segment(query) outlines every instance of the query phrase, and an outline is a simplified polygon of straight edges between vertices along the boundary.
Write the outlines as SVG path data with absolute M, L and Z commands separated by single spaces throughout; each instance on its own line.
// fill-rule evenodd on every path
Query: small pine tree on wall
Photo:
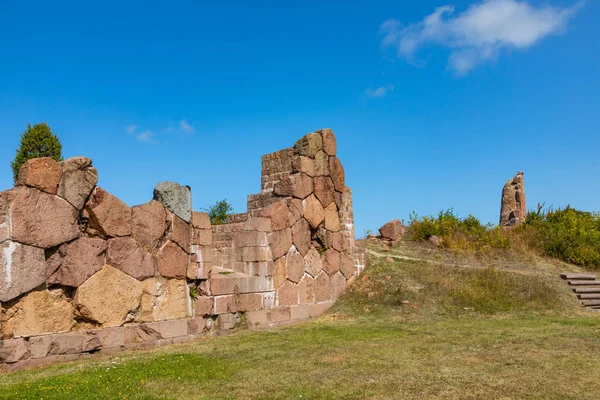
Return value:
M 212 206 L 207 210 L 208 216 L 209 214 L 210 221 L 212 225 L 216 225 L 225 224 L 227 221 L 227 216 L 233 211 L 233 207 L 228 203 L 226 199 L 218 201 Z
M 57 161 L 62 161 L 62 146 L 57 136 L 53 134 L 49 126 L 45 123 L 40 123 L 32 126 L 29 123 L 26 130 L 21 136 L 20 146 L 16 151 L 15 159 L 11 162 L 11 167 L 13 171 L 13 178 L 16 183 L 19 171 L 22 165 L 30 159 L 41 157 L 50 157 Z

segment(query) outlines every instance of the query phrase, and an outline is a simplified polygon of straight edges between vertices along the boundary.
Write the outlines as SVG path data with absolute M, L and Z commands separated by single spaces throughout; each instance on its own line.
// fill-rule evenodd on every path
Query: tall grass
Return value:
M 555 258 L 591 269 L 600 269 L 600 213 L 580 211 L 570 207 L 554 209 L 538 205 L 537 209 L 528 212 L 525 223 L 519 227 L 503 228 L 489 224 L 484 225 L 472 215 L 460 219 L 451 209 L 442 211 L 436 216 L 426 216 L 420 217 L 413 212 L 410 218 L 409 239 L 416 241 L 425 241 L 434 235 L 442 238 L 442 245 L 449 249 L 481 255 L 489 254 L 500 249 L 505 250 L 509 249 L 520 252 L 530 252 L 543 256 Z

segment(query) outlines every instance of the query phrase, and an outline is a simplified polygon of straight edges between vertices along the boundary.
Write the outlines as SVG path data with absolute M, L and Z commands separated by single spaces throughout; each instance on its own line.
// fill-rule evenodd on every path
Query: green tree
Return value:
M 221 200 L 217 202 L 206 210 L 209 216 L 212 225 L 218 225 L 226 223 L 228 214 L 233 211 L 233 207 L 228 203 L 226 199 Z
M 62 146 L 57 136 L 53 134 L 49 126 L 45 123 L 40 123 L 32 126 L 28 123 L 26 131 L 21 135 L 20 147 L 16 150 L 16 157 L 11 163 L 14 181 L 16 182 L 20 168 L 29 159 L 41 157 L 50 157 L 57 161 L 62 161 Z

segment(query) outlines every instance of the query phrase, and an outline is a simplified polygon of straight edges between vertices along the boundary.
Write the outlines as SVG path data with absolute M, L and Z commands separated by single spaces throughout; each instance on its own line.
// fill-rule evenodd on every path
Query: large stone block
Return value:
M 162 276 L 170 278 L 185 279 L 187 274 L 188 261 L 188 254 L 175 243 L 171 241 L 167 241 L 160 249 L 157 255 L 157 265 L 158 273 Z
M 313 290 L 314 281 L 313 277 L 307 274 L 305 274 L 300 281 L 298 285 L 299 293 L 299 304 L 309 304 L 314 303 L 314 288 Z
M 212 315 L 214 312 L 213 308 L 214 304 L 213 297 L 199 296 L 194 300 L 194 315 L 199 316 Z
M 3 338 L 31 336 L 46 333 L 54 333 L 70 331 L 74 322 L 72 305 L 61 290 L 42 290 L 28 293 L 16 302 L 7 306 L 3 312 L 1 330 Z
M 303 213 L 304 217 L 309 223 L 313 228 L 317 228 L 323 221 L 325 216 L 323 207 L 319 200 L 314 196 L 316 195 L 312 195 L 302 201 L 303 207 Z
M 269 236 L 269 241 L 271 248 L 273 259 L 277 259 L 281 257 L 287 253 L 292 245 L 292 232 L 290 228 L 289 228 L 274 232 Z
M 286 278 L 294 283 L 298 283 L 302 277 L 304 273 L 304 258 L 297 250 L 293 245 L 288 252 L 286 256 Z
M 119 326 L 126 322 L 133 321 L 140 304 L 143 288 L 143 284 L 130 276 L 110 266 L 107 265 L 81 285 L 75 292 L 74 302 L 81 315 L 90 320 L 98 323 L 105 327 Z
M 236 295 L 226 295 L 222 296 L 216 296 L 214 299 L 215 304 L 214 307 L 214 314 L 236 313 L 238 310 L 236 298 Z
M 354 261 L 352 257 L 348 254 L 345 252 L 341 254 L 340 259 L 340 271 L 344 276 L 346 279 L 350 279 L 355 274 Z
M 333 249 L 329 249 L 322 255 L 323 265 L 323 269 L 330 277 L 334 274 L 339 271 L 340 265 L 340 253 Z
M 187 222 L 190 222 L 192 217 L 192 205 L 191 188 L 188 186 L 184 186 L 174 182 L 167 181 L 158 183 L 154 190 L 154 199 L 161 203 L 169 210 Z
M 292 227 L 292 237 L 293 243 L 302 255 L 306 255 L 310 249 L 311 243 L 311 233 L 309 224 L 304 218 L 300 218 Z
M 9 197 L 12 191 L 4 191 L 0 193 L 0 243 L 1 243 L 9 239 L 9 204 L 10 206 Z
M 326 221 L 324 225 L 325 229 L 331 232 L 338 232 L 340 229 L 340 224 L 339 213 L 337 207 L 333 201 L 324 211 L 325 216 L 324 220 Z
M 132 231 L 132 211 L 124 202 L 97 186 L 92 193 L 85 207 L 89 219 L 88 226 L 88 230 L 93 233 L 106 237 L 118 237 L 131 235 Z
M 211 224 L 209 215 L 205 212 L 200 212 L 192 211 L 192 215 L 191 224 L 193 228 L 198 229 L 211 229 Z
M 327 128 L 316 131 L 316 132 L 321 134 L 322 138 L 323 146 L 323 151 L 330 156 L 336 156 L 336 138 L 332 130 L 328 128 Z
M 6 302 L 43 284 L 46 279 L 45 259 L 44 250 L 36 247 L 24 245 L 10 240 L 0 244 L 0 302 Z
M 320 302 L 329 301 L 331 297 L 331 282 L 329 276 L 323 271 L 316 276 L 315 280 L 314 278 L 314 283 L 313 287 L 315 296 L 315 302 Z
M 113 238 L 108 241 L 108 247 L 106 263 L 139 280 L 149 277 L 154 276 L 156 269 L 156 263 L 154 257 L 145 250 L 138 246 L 137 242 L 132 237 L 123 237 L 121 238 Z
M 384 225 L 380 228 L 379 227 L 379 232 L 383 239 L 389 240 L 394 242 L 402 238 L 405 233 L 405 229 L 399 220 L 395 218 L 395 220 L 389 222 Z
M 62 168 L 62 176 L 58 191 L 58 195 L 74 206 L 78 210 L 82 210 L 98 180 L 98 175 L 97 171 L 92 165 L 92 160 L 85 157 L 77 156 L 61 162 Z
M 233 241 L 234 247 L 238 248 L 245 247 L 263 247 L 268 246 L 268 240 L 267 233 L 263 232 L 249 231 L 241 231 L 237 232 L 234 232 L 233 236 L 234 240 Z
M 315 176 L 326 176 L 330 175 L 329 166 L 329 157 L 324 151 L 320 151 L 316 154 L 315 159 Z
M 168 217 L 170 221 L 169 228 L 169 233 L 168 238 L 179 245 L 184 251 L 189 252 L 191 235 L 191 226 L 186 222 L 175 214 L 168 212 Z
M 315 158 L 316 154 L 323 148 L 323 143 L 321 134 L 315 133 L 309 133 L 300 139 L 295 143 L 294 150 L 295 154 L 311 158 Z
M 286 266 L 287 262 L 285 256 L 278 259 L 274 264 L 273 283 L 275 289 L 279 288 L 285 281 L 287 276 Z
M 190 243 L 193 245 L 208 246 L 212 246 L 213 242 L 213 234 L 212 229 L 199 229 L 193 228 Z
M 331 281 L 332 299 L 336 299 L 338 298 L 345 292 L 346 288 L 346 279 L 342 274 L 341 272 L 337 272 L 332 276 L 331 277 L 330 283 Z
M 5 340 L 0 342 L 0 363 L 13 363 L 29 358 L 30 353 L 29 350 L 29 344 L 26 340 L 22 338 L 14 339 Z
M 56 246 L 71 240 L 79 236 L 79 229 L 77 223 L 78 211 L 62 198 L 27 187 L 19 187 L 11 190 L 12 203 L 10 210 L 11 237 L 14 241 L 42 248 L 48 248 Z
M 104 239 L 82 237 L 68 244 L 63 245 L 48 259 L 46 272 L 48 276 L 47 282 L 50 284 L 59 284 L 64 286 L 77 287 L 84 283 L 85 281 L 97 272 L 102 269 L 106 262 L 106 255 L 107 243 Z
M 132 207 L 132 237 L 143 247 L 150 252 L 154 252 L 158 249 L 165 234 L 167 226 L 166 221 L 166 211 L 162 204 L 154 200 L 142 205 Z
M 166 279 L 160 278 L 149 278 L 143 282 L 143 292 L 141 302 L 141 321 L 147 322 L 181 318 L 185 318 L 192 315 L 192 301 L 190 297 L 189 290 L 185 280 L 171 279 Z
M 328 176 L 318 176 L 314 178 L 315 196 L 318 198 L 324 208 L 330 205 L 334 200 L 334 191 L 335 193 L 334 185 L 332 179 Z
M 289 224 L 289 209 L 285 201 L 278 201 L 278 202 L 271 204 L 260 211 L 260 216 L 266 218 L 270 218 L 272 225 L 272 231 L 278 231 L 287 228 Z
M 272 229 L 271 219 L 263 217 L 250 217 L 246 222 L 243 227 L 244 232 L 245 231 L 270 232 Z
M 277 181 L 274 187 L 274 193 L 279 196 L 292 196 L 300 199 L 304 199 L 313 192 L 313 179 L 305 173 L 295 173 L 297 174 L 288 175 Z
M 342 165 L 340 160 L 336 157 L 329 157 L 329 172 L 331 177 L 333 181 L 334 187 L 337 192 L 343 192 L 345 185 L 345 173 Z
M 62 169 L 59 163 L 55 160 L 49 157 L 29 159 L 20 168 L 16 185 L 22 185 L 32 187 L 53 195 L 57 194 L 60 182 L 61 181 Z
M 247 294 L 240 294 L 237 299 L 237 310 L 241 312 L 245 312 L 254 311 L 262 309 L 262 305 L 263 295 L 259 293 L 249 293 Z
M 293 172 L 296 173 L 300 172 L 305 174 L 311 177 L 315 177 L 315 164 L 314 160 L 308 157 L 302 156 L 297 156 L 293 158 L 292 163 Z
M 298 285 L 294 283 L 289 281 L 285 281 L 277 290 L 278 306 L 289 306 L 298 305 L 298 298 L 299 296 Z
M 304 258 L 304 267 L 305 271 L 313 277 L 316 277 L 323 269 L 323 263 L 320 255 L 318 251 L 313 247 L 312 247 Z

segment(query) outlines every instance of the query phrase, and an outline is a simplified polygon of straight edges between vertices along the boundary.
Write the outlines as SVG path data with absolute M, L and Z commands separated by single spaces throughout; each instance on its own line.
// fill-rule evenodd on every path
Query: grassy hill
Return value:
M 472 258 L 422 244 L 405 242 L 394 248 L 371 243 L 368 247 L 370 266 L 350 289 L 329 312 L 316 320 L 270 331 L 240 331 L 226 337 L 208 337 L 196 342 L 144 352 L 130 352 L 111 357 L 95 356 L 89 360 L 2 375 L 0 381 L 0 399 L 112 399 L 333 399 L 596 399 L 600 389 L 600 313 L 584 310 L 558 275 L 563 270 L 577 271 L 577 267 L 546 259 L 520 260 L 511 257 L 490 259 Z

